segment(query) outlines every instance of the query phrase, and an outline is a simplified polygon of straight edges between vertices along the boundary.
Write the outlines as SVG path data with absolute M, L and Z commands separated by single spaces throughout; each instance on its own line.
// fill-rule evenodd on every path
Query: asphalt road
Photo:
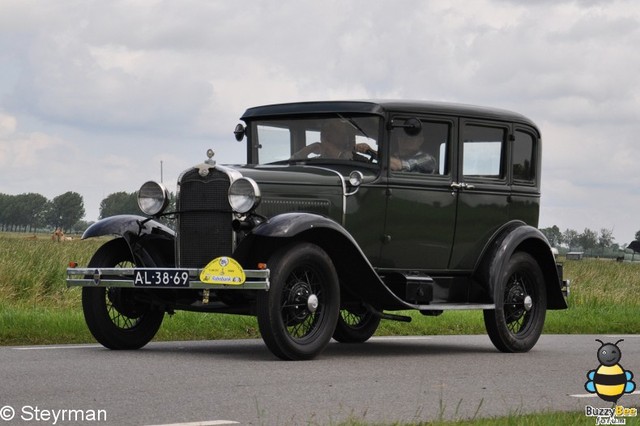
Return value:
M 197 422 L 202 425 L 228 424 L 281 425 L 337 423 L 350 417 L 369 422 L 423 421 L 441 418 L 451 419 L 536 412 L 545 410 L 584 411 L 586 405 L 608 408 L 612 405 L 587 394 L 584 388 L 587 372 L 598 367 L 596 338 L 614 342 L 623 337 L 621 366 L 635 373 L 636 385 L 640 376 L 640 335 L 613 336 L 589 335 L 543 335 L 534 349 L 527 354 L 503 354 L 496 351 L 486 336 L 451 336 L 375 338 L 362 345 L 349 345 L 332 342 L 317 360 L 302 362 L 283 362 L 273 357 L 260 340 L 179 342 L 153 343 L 138 351 L 111 351 L 95 345 L 0 347 L 0 424 L 85 424 L 152 425 Z M 640 396 L 637 392 L 621 397 L 619 405 L 639 407 Z M 13 413 L 13 421 L 3 423 Z M 75 422 L 85 416 L 85 422 Z

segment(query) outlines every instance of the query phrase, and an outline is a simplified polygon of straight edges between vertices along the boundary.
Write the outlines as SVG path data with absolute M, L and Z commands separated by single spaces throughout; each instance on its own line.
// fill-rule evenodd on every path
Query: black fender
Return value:
M 82 239 L 108 235 L 115 235 L 124 239 L 139 266 L 152 267 L 171 267 L 175 265 L 175 232 L 170 228 L 154 220 L 139 215 L 115 215 L 98 221 L 91 225 L 82 235 Z
M 491 299 L 493 300 L 496 286 L 512 255 L 517 251 L 521 251 L 531 254 L 538 263 L 543 274 L 546 285 L 547 299 L 547 309 L 567 309 L 567 304 L 562 292 L 562 280 L 558 272 L 555 259 L 547 239 L 541 231 L 520 221 L 512 221 L 501 228 L 495 235 L 491 242 L 486 248 L 476 268 L 475 276 L 479 278 L 488 288 Z
M 301 212 L 291 212 L 275 216 L 257 226 L 240 242 L 233 256 L 244 265 L 253 268 L 259 262 L 268 263 L 270 255 L 280 248 L 297 241 L 311 242 L 321 247 L 331 258 L 338 273 L 341 287 L 348 292 L 378 309 L 412 309 L 417 307 L 401 300 L 383 282 L 351 234 L 338 223 L 326 217 L 317 214 Z

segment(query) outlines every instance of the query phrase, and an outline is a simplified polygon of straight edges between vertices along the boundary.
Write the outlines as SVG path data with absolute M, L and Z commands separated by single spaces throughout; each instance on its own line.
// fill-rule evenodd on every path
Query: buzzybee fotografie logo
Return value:
M 624 340 L 622 338 L 615 343 L 605 343 L 601 340 L 596 339 L 601 345 L 597 352 L 597 358 L 600 363 L 597 369 L 591 370 L 587 373 L 588 380 L 584 386 L 589 393 L 595 393 L 602 401 L 612 402 L 612 407 L 604 408 L 585 406 L 585 415 L 589 417 L 596 417 L 596 424 L 626 424 L 626 417 L 637 417 L 637 408 L 627 408 L 617 403 L 621 396 L 627 393 L 631 393 L 635 390 L 636 386 L 632 380 L 634 376 L 632 372 L 623 368 L 620 364 L 622 352 L 618 344 Z

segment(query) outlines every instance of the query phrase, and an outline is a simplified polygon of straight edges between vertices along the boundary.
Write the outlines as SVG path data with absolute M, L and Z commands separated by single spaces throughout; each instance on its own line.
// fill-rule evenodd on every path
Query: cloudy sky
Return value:
M 254 105 L 288 101 L 359 98 L 423 99 L 485 105 L 515 110 L 536 121 L 543 133 L 542 227 L 613 229 L 617 243 L 629 243 L 640 228 L 640 177 L 637 163 L 640 153 L 640 107 L 640 4 L 635 0 L 534 1 L 484 0 L 379 0 L 178 1 L 2 0 L 0 7 L 0 194 L 35 192 L 51 198 L 71 190 L 85 197 L 86 220 L 97 220 L 100 200 L 116 191 L 134 192 L 146 180 L 160 178 L 161 162 L 165 183 L 173 190 L 178 172 L 204 159 L 206 148 L 215 147 L 219 163 L 244 162 L 244 148 L 234 140 L 232 131 L 244 109 Z

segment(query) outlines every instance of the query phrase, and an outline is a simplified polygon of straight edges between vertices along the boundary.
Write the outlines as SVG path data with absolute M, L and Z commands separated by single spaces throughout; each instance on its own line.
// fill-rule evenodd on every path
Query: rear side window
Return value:
M 520 130 L 516 130 L 513 146 L 513 179 L 515 183 L 528 184 L 534 183 L 536 178 L 535 173 L 535 155 L 536 139 L 532 134 Z
M 462 168 L 464 177 L 492 178 L 501 179 L 505 176 L 504 158 L 506 134 L 506 129 L 502 128 L 476 125 L 467 125 L 464 127 L 463 140 L 463 161 Z
M 449 159 L 449 143 L 451 131 L 451 124 L 447 122 L 435 122 L 422 120 L 421 125 L 421 131 L 416 135 L 408 135 L 403 128 L 395 128 L 391 134 L 390 165 L 390 170 L 395 173 L 416 173 L 432 175 L 446 175 L 450 174 Z

